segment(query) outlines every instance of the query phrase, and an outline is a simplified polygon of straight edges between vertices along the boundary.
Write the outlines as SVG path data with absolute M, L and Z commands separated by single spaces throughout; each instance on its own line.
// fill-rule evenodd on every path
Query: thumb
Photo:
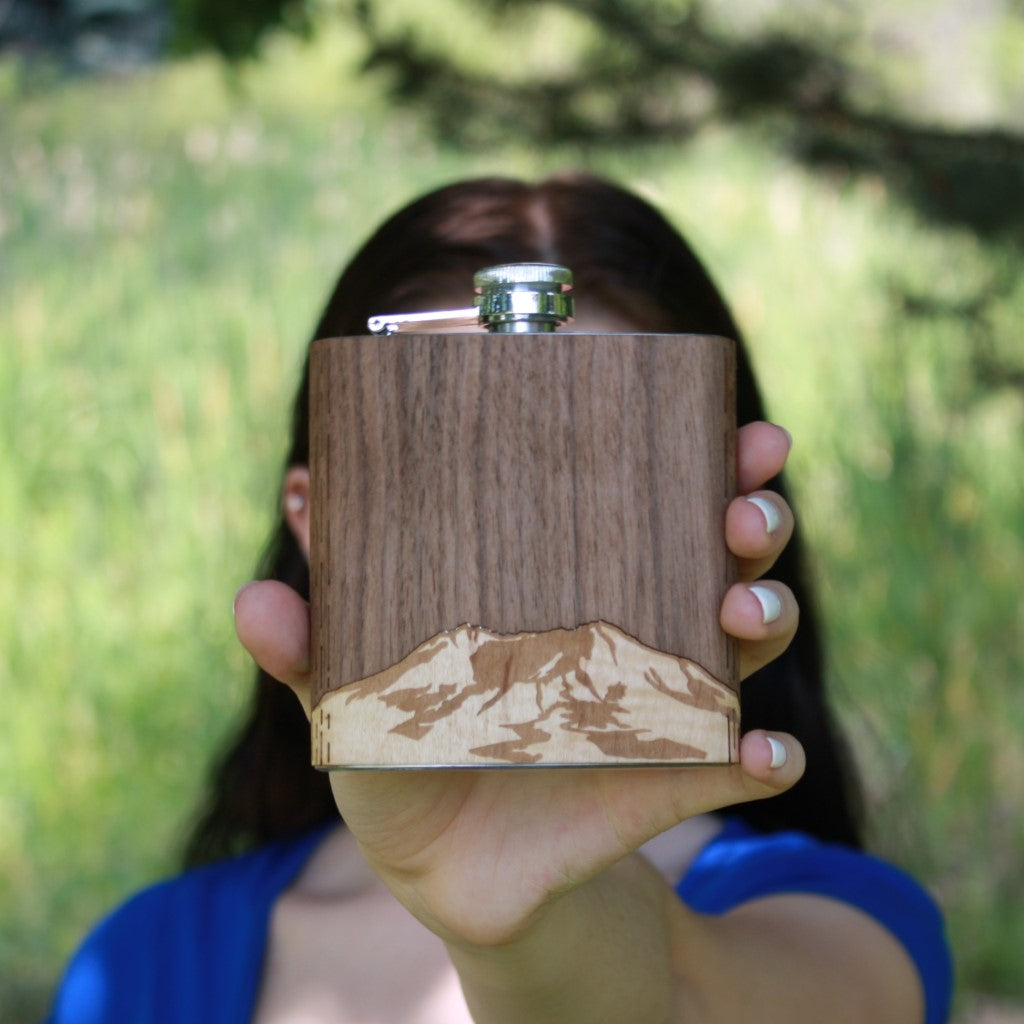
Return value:
M 747 791 L 746 796 L 739 796 L 738 803 L 744 799 L 755 800 L 776 795 L 792 787 L 803 775 L 806 765 L 805 753 L 802 746 L 796 738 L 788 734 L 757 729 L 745 734 L 740 745 L 741 786 Z
M 294 590 L 277 580 L 249 582 L 235 596 L 234 611 L 236 633 L 242 644 L 262 669 L 291 688 L 301 701 L 308 717 L 310 713 L 309 673 L 310 641 L 309 604 Z
M 723 810 L 738 804 L 774 797 L 791 788 L 803 775 L 806 765 L 805 753 L 799 741 L 793 735 L 756 729 L 744 735 L 741 741 L 739 762 L 722 770 L 687 770 L 666 773 L 665 784 L 669 798 L 658 802 L 658 813 L 664 818 L 656 823 L 658 832 L 686 818 Z

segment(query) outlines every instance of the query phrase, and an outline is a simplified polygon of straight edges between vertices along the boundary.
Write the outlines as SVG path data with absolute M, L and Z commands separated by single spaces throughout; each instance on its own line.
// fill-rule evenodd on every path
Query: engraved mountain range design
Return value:
M 314 763 L 321 767 L 404 767 L 443 766 L 733 763 L 738 760 L 739 710 L 737 694 L 693 661 L 652 649 L 608 623 L 601 621 L 570 629 L 503 635 L 470 624 L 440 633 L 416 648 L 399 663 L 371 677 L 327 692 L 312 713 Z

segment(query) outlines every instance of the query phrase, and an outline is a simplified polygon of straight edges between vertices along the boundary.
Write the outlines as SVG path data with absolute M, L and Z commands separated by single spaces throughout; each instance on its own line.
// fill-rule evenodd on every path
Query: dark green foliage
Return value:
M 460 144 L 492 143 L 508 134 L 544 145 L 567 140 L 601 147 L 690 137 L 711 122 L 759 122 L 777 145 L 805 165 L 880 176 L 922 216 L 940 222 L 965 225 L 982 235 L 1024 241 L 1024 136 L 1010 131 L 941 130 L 900 115 L 867 108 L 854 97 L 865 85 L 844 58 L 843 35 L 810 38 L 794 29 L 771 28 L 758 35 L 731 34 L 713 26 L 698 2 L 673 19 L 667 0 L 551 0 L 546 6 L 581 14 L 599 31 L 600 41 L 575 62 L 544 77 L 531 75 L 518 79 L 468 69 L 454 52 L 429 43 L 410 28 L 383 30 L 374 0 L 362 0 L 357 9 L 357 21 L 370 47 L 365 69 L 386 73 L 394 100 L 421 108 L 443 140 Z M 502 0 L 489 4 L 495 18 L 524 20 L 538 0 Z
M 306 35 L 310 28 L 310 4 L 300 0 L 172 0 L 175 26 L 175 47 L 181 50 L 192 50 L 210 47 L 231 60 L 237 60 L 254 55 L 262 38 L 270 29 L 283 28 Z

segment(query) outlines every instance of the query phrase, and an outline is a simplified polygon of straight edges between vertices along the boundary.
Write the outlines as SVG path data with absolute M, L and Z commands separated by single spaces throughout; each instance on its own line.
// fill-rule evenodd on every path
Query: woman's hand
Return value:
M 693 769 L 566 769 L 333 772 L 331 782 L 340 811 L 373 868 L 414 916 L 455 948 L 503 947 L 529 932 L 565 894 L 589 882 L 651 838 L 687 818 L 742 802 L 774 795 L 795 783 L 803 771 L 803 751 L 794 737 L 757 731 L 742 738 L 739 765 Z M 737 438 L 739 496 L 728 508 L 725 525 L 726 542 L 738 559 L 742 581 L 727 593 L 720 612 L 723 628 L 741 642 L 741 673 L 745 676 L 781 652 L 795 633 L 798 612 L 791 592 L 779 582 L 754 582 L 771 566 L 792 532 L 792 514 L 780 496 L 759 489 L 783 467 L 790 446 L 789 436 L 780 428 L 759 422 L 742 428 Z M 284 584 L 268 581 L 247 585 L 236 598 L 236 626 L 241 641 L 265 670 L 291 687 L 309 712 L 309 621 L 307 604 Z

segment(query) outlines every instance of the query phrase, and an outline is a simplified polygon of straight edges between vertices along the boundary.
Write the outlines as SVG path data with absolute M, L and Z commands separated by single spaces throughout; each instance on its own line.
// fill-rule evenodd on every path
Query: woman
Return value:
M 942 1021 L 948 1012 L 950 973 L 941 920 L 928 898 L 904 875 L 861 852 L 855 781 L 824 701 L 817 633 L 788 505 L 776 480 L 789 451 L 788 434 L 764 422 L 756 386 L 741 346 L 738 367 L 738 496 L 728 508 L 724 530 L 742 577 L 722 601 L 721 626 L 740 641 L 744 733 L 740 765 L 691 771 L 317 773 L 308 767 L 308 404 L 305 383 L 298 395 L 279 523 L 261 576 L 236 596 L 236 631 L 260 667 L 251 714 L 218 767 L 209 801 L 189 844 L 188 864 L 210 863 L 137 897 L 100 926 L 73 963 L 58 999 L 55 1020 L 176 1019 L 446 1022 L 840 1020 L 881 1022 Z M 624 190 L 592 178 L 564 176 L 533 186 L 497 179 L 466 182 L 426 195 L 389 219 L 352 260 L 328 303 L 314 336 L 361 334 L 370 314 L 463 306 L 468 281 L 481 266 L 520 261 L 557 262 L 574 269 L 579 329 L 692 332 L 739 337 L 732 318 L 695 256 L 657 211 Z

